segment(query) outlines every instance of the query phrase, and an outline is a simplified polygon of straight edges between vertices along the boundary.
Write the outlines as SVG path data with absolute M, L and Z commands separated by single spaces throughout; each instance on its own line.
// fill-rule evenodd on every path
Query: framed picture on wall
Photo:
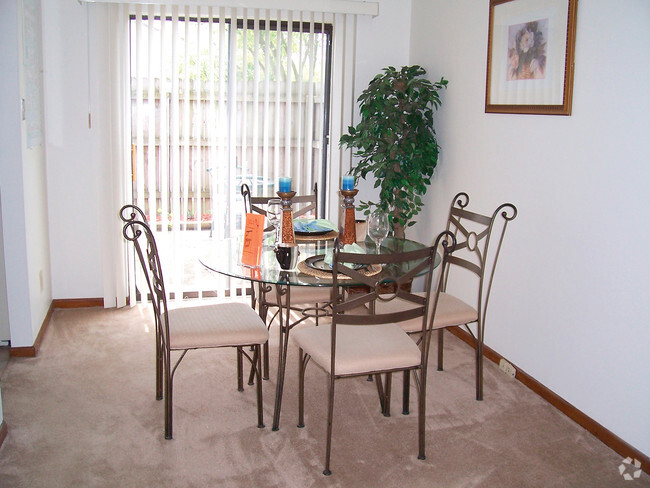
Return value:
M 577 9 L 577 0 L 490 0 L 485 111 L 489 113 L 510 113 L 564 115 L 571 115 Z

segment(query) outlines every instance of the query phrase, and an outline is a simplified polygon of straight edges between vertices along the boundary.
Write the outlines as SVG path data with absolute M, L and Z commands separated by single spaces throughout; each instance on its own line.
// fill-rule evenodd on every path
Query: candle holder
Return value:
M 344 221 L 342 243 L 343 245 L 356 243 L 356 224 L 354 198 L 358 192 L 358 188 L 352 190 L 340 190 L 341 194 L 343 195 Z
M 295 235 L 293 226 L 292 203 L 292 198 L 296 195 L 296 191 L 284 192 L 277 191 L 277 194 L 281 200 L 282 211 L 281 230 L 281 243 L 291 244 L 295 243 Z

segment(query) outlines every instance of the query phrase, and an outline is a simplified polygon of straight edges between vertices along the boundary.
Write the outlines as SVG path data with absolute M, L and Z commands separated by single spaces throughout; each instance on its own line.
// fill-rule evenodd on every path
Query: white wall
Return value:
M 379 0 L 379 15 L 375 17 L 365 16 L 360 16 L 357 25 L 357 47 L 355 77 L 355 92 L 358 96 L 361 92 L 381 69 L 390 65 L 398 67 L 408 64 L 409 60 L 409 34 L 411 19 L 411 0 Z
M 650 158 L 650 90 L 650 46 L 647 36 L 631 34 L 645 32 L 650 22 L 650 4 L 645 0 L 592 0 L 579 2 L 572 117 L 529 115 L 484 114 L 488 14 L 488 2 L 428 0 L 413 0 L 410 63 L 424 65 L 433 81 L 443 75 L 450 80 L 436 124 L 442 154 L 436 176 L 414 236 L 425 241 L 443 227 L 451 197 L 458 191 L 468 191 L 475 209 L 487 212 L 506 200 L 516 204 L 520 215 L 510 224 L 490 304 L 486 334 L 487 344 L 579 409 L 646 454 L 650 452 L 650 335 L 648 331 L 650 276 Z M 485 401 L 490 401 L 490 389 L 485 390 Z
M 4 240 L 2 222 L 2 200 L 1 187 L 0 190 L 0 342 L 10 340 L 10 332 L 8 306 L 7 295 L 6 274 L 5 269 L 4 246 Z
M 24 13 L 19 20 L 19 26 L 23 26 L 20 42 L 20 51 L 23 61 L 20 71 L 21 96 L 25 101 L 26 120 L 22 124 L 22 159 L 28 278 L 32 321 L 31 327 L 34 339 L 38 333 L 51 304 L 51 289 L 46 177 L 46 164 L 44 142 L 43 97 L 41 19 L 40 0 L 21 0 Z
M 2 125 L 0 132 L 0 181 L 2 201 L 4 245 L 8 302 L 8 309 L 10 324 L 24 323 L 26 330 L 31 321 L 28 308 L 18 306 L 20 302 L 27 303 L 25 299 L 28 292 L 26 264 L 26 240 L 24 226 L 24 215 L 20 108 L 20 95 L 18 65 L 18 16 L 17 1 L 0 3 L 0 44 L 3 48 L 0 52 L 0 72 L 4 73 L 0 78 L 0 110 Z
M 11 0 L 0 3 L 0 43 L 3 47 L 0 56 L 0 71 L 3 75 L 0 79 L 0 118 L 2 125 L 0 132 L 1 163 L 0 168 L 0 181 L 2 200 L 5 272 L 7 287 L 7 301 L 12 347 L 32 346 L 51 302 L 50 286 L 47 211 L 45 203 L 46 188 L 44 151 L 42 145 L 27 149 L 25 121 L 21 121 L 21 97 L 29 104 L 35 102 L 26 94 L 23 67 L 22 0 Z
M 8 307 L 6 288 L 6 280 L 4 260 L 4 242 L 2 226 L 2 203 L 1 187 L 0 190 L 0 341 L 5 341 L 10 339 L 10 333 Z M 0 386 L 0 427 L 3 422 L 3 416 L 1 392 L 1 383 Z
M 358 32 L 355 74 L 355 106 L 354 125 L 358 123 L 359 112 L 356 99 L 367 86 L 370 81 L 386 67 L 390 66 L 399 67 L 409 64 L 409 36 L 411 20 L 411 0 L 379 0 L 379 15 L 375 17 L 365 16 L 359 17 L 357 25 Z M 376 199 L 378 192 L 373 189 L 374 181 L 360 180 L 358 187 L 360 191 L 358 200 Z M 357 218 L 363 218 L 362 214 L 358 213 Z M 345 167 L 344 174 L 350 168 Z M 333 146 L 339 141 L 332 141 Z

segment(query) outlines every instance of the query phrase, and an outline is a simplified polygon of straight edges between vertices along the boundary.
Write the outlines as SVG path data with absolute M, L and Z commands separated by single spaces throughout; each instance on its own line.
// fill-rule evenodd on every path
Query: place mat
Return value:
M 321 235 L 298 235 L 296 234 L 295 238 L 298 243 L 314 242 L 326 240 L 334 240 L 339 235 L 337 231 L 331 231 Z
M 298 270 L 303 273 L 314 277 L 323 278 L 332 278 L 332 274 L 333 273 L 314 269 L 306 265 L 305 261 L 300 261 L 297 266 Z M 372 276 L 378 274 L 382 271 L 382 267 L 379 265 L 370 265 L 368 269 L 362 270 L 357 271 L 366 276 Z M 352 279 L 350 277 L 343 274 L 339 273 L 338 280 Z

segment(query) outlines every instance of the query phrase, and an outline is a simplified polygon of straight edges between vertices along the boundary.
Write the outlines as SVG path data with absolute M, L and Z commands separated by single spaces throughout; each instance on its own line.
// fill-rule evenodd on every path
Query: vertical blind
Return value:
M 244 219 L 240 188 L 246 182 L 254 195 L 275 195 L 279 176 L 290 176 L 297 194 L 308 194 L 317 182 L 324 199 L 319 216 L 327 216 L 338 201 L 336 192 L 342 165 L 349 164 L 349 156 L 337 147 L 341 131 L 351 123 L 353 102 L 352 98 L 355 15 L 263 9 L 216 7 L 134 5 L 124 11 L 129 27 L 130 77 L 130 161 L 133 201 L 145 211 L 164 257 L 166 285 L 173 298 L 242 295 L 242 284 L 207 273 L 197 261 L 202 249 L 213 240 L 240 235 Z

